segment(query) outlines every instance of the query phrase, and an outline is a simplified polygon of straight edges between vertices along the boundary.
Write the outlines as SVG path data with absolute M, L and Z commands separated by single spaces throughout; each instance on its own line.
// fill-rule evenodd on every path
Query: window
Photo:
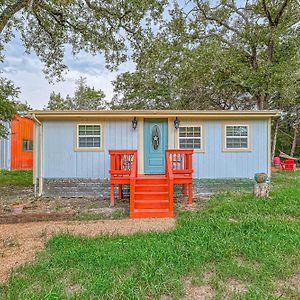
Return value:
M 89 149 L 93 150 L 94 149 L 98 150 L 101 149 L 102 145 L 102 126 L 99 124 L 78 124 L 77 127 L 77 149 Z
M 22 144 L 22 151 L 32 151 L 33 149 L 33 141 L 31 140 L 27 140 L 23 139 Z
M 189 149 L 202 150 L 203 146 L 202 135 L 202 126 L 181 126 L 183 127 L 179 127 L 179 149 Z
M 225 125 L 225 150 L 235 150 L 233 149 L 240 150 L 250 150 L 249 143 L 249 125 Z

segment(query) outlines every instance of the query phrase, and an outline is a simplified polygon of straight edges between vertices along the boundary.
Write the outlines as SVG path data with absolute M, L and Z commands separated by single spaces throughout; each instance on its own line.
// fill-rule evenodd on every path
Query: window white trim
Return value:
M 228 152 L 247 152 L 252 151 L 251 144 L 252 146 L 252 130 L 251 125 L 250 123 L 234 122 L 227 122 L 223 124 L 222 135 L 222 139 L 223 151 Z M 227 145 L 227 138 L 229 138 L 238 139 L 243 138 L 247 139 L 247 147 L 245 148 L 228 148 Z M 227 136 L 227 127 L 239 127 L 237 126 L 243 127 L 247 127 L 247 136 Z
M 103 123 L 95 122 L 90 122 L 86 123 L 77 123 L 75 126 L 74 145 L 75 151 L 100 151 L 104 150 L 104 127 Z M 99 125 L 100 127 L 100 147 L 80 147 L 79 144 L 79 126 L 81 126 L 82 125 L 86 126 L 93 125 Z M 97 135 L 85 135 L 85 137 L 94 137 Z
M 200 149 L 191 149 L 195 152 L 205 152 L 204 148 L 205 138 L 205 133 L 203 124 L 196 123 L 188 123 L 184 121 L 183 120 L 180 124 L 179 128 L 182 127 L 199 127 L 200 129 L 201 134 L 200 141 Z M 176 130 L 176 132 L 177 137 L 176 140 L 176 147 L 177 149 L 181 149 L 179 140 L 180 140 L 179 133 L 180 129 Z M 181 138 L 188 139 L 194 139 L 194 137 L 183 137 Z M 185 148 L 181 148 L 184 150 L 190 150 L 186 148 Z

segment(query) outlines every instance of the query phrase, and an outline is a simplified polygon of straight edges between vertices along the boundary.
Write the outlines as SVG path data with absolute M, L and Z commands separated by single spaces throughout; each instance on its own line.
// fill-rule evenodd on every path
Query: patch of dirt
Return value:
M 289 278 L 288 283 L 291 287 L 299 291 L 300 293 L 300 269 L 298 272 L 291 277 Z
M 238 266 L 241 267 L 249 267 L 254 269 L 258 269 L 260 268 L 260 264 L 258 262 L 254 261 L 250 261 L 246 260 L 243 256 L 236 256 L 235 259 L 237 263 Z
M 0 189 L 0 199 L 2 200 L 7 199 L 8 201 L 17 197 L 22 196 L 33 196 L 34 194 L 33 188 L 31 187 L 26 187 L 10 185 L 6 185 L 2 186 L 1 184 Z
M 82 286 L 78 284 L 73 284 L 75 285 L 72 285 L 66 288 L 66 294 L 70 297 L 71 297 L 80 292 L 82 292 Z
M 14 202 L 18 199 L 22 200 L 25 199 L 25 202 L 30 202 L 34 197 L 33 189 L 29 187 L 12 186 L 8 185 L 9 186 L 0 186 L 0 214 L 4 213 L 9 209 L 9 205 Z
M 204 282 L 208 283 L 215 275 L 216 274 L 212 271 L 207 271 L 203 273 L 203 278 Z
M 199 211 L 199 207 L 198 203 L 195 203 L 195 202 L 191 204 L 181 203 L 179 204 L 179 208 L 180 210 L 191 211 Z
M 282 219 L 285 221 L 289 221 L 294 222 L 300 221 L 298 220 L 300 219 L 294 216 L 288 215 L 284 215 L 283 217 L 282 215 Z
M 289 290 L 296 292 L 297 294 L 300 293 L 300 268 L 297 272 L 285 280 L 278 280 L 276 283 L 276 287 L 275 296 L 280 297 L 281 297 Z
M 29 261 L 33 261 L 37 252 L 44 248 L 44 244 L 51 236 L 62 232 L 66 232 L 77 235 L 92 236 L 96 236 L 102 234 L 132 234 L 138 232 L 163 231 L 172 230 L 175 226 L 175 219 L 133 219 L 111 220 L 89 221 L 75 221 L 43 222 L 36 222 L 21 224 L 6 224 L 0 225 L 0 283 L 6 280 L 10 270 Z
M 228 218 L 228 221 L 231 223 L 237 223 L 240 221 L 234 218 Z
M 234 294 L 243 294 L 247 293 L 248 289 L 247 285 L 242 282 L 242 281 L 232 278 L 225 283 L 226 295 L 227 293 L 230 299 Z
M 188 300 L 206 300 L 215 299 L 216 297 L 216 292 L 211 286 L 204 284 L 206 285 L 196 286 L 192 285 L 192 281 L 191 278 L 188 278 L 184 280 L 185 290 L 186 291 L 185 296 L 181 299 Z
M 34 197 L 34 194 L 31 188 L 27 188 L 12 186 L 0 186 L 0 224 L 5 224 L 40 221 L 78 220 L 105 219 L 119 219 L 128 216 L 129 201 L 128 199 L 124 199 L 115 202 L 115 207 L 109 207 L 109 200 L 95 197 L 84 198 L 84 197 L 73 198 L 61 197 Z M 17 200 L 24 204 L 23 213 L 17 216 L 12 214 L 10 210 L 10 205 Z
M 182 298 L 185 300 L 204 300 L 215 299 L 216 295 L 215 290 L 213 289 L 209 286 L 194 286 L 187 289 L 186 295 Z
M 210 197 L 202 197 L 194 198 L 192 204 L 188 204 L 186 197 L 185 198 L 179 199 L 178 200 L 178 208 L 182 211 L 201 211 L 207 208 Z

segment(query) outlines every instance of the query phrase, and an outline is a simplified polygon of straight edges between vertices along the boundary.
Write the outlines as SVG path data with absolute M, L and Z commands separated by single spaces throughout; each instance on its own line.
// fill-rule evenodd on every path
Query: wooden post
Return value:
M 111 184 L 110 187 L 110 207 L 114 207 L 114 184 Z
M 254 193 L 256 197 L 265 198 L 269 196 L 269 183 L 267 182 L 263 183 L 255 183 L 254 188 Z
M 123 196 L 122 189 L 122 184 L 119 184 L 118 187 L 118 199 L 121 200 Z
M 188 191 L 187 185 L 189 184 L 183 184 L 183 192 L 184 196 L 187 196 L 188 194 L 187 190 Z
M 188 184 L 189 186 L 189 193 L 188 204 L 192 204 L 192 183 Z

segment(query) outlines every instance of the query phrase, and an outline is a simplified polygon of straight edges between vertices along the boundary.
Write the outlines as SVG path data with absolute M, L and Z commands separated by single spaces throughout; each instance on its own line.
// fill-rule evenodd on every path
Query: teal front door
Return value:
M 145 119 L 144 126 L 144 174 L 165 174 L 165 153 L 167 149 L 168 145 L 168 123 L 166 119 Z

